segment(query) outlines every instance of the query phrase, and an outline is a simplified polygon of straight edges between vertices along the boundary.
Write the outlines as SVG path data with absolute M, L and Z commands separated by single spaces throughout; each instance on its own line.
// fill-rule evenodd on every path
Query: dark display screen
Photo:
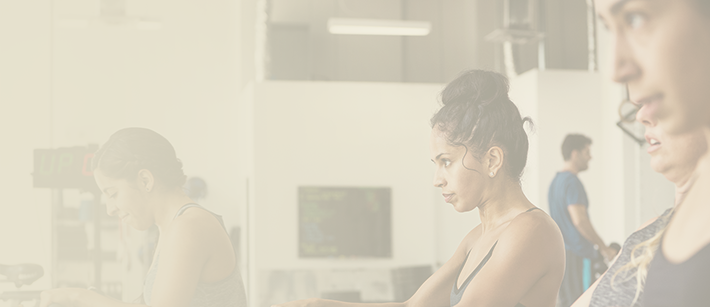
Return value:
M 97 189 L 90 166 L 94 150 L 90 150 L 86 147 L 72 147 L 68 148 L 46 149 L 34 149 L 34 158 L 33 186 L 37 188 L 75 188 L 89 191 L 93 191 Z
M 299 256 L 303 258 L 315 258 L 319 257 L 344 258 L 392 257 L 391 240 L 391 188 L 326 187 L 299 187 L 298 192 L 299 216 Z

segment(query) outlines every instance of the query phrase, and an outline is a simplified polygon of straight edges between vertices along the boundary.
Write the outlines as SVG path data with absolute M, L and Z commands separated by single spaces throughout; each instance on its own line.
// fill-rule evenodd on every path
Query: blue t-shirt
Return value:
M 568 209 L 568 205 L 583 205 L 588 208 L 588 201 L 586 192 L 583 185 L 576 175 L 568 171 L 563 172 L 558 172 L 551 184 L 548 195 L 550 214 L 561 230 L 564 240 L 566 250 L 582 257 L 589 258 L 593 258 L 595 255 L 594 245 L 582 236 L 572 222 Z

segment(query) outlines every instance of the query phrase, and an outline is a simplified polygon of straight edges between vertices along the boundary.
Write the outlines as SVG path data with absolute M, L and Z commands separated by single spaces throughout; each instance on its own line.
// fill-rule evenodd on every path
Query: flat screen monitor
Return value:
M 304 258 L 387 258 L 392 256 L 391 239 L 391 189 L 378 187 L 299 187 L 298 192 L 299 220 L 299 257 Z

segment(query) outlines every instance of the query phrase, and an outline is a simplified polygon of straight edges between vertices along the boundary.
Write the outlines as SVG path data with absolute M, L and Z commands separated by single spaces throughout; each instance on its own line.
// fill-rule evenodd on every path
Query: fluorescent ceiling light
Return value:
M 330 18 L 328 21 L 328 31 L 333 34 L 366 35 L 387 35 L 410 36 L 425 36 L 429 34 L 431 30 L 431 22 L 425 21 L 384 20 L 372 19 L 359 19 L 337 18 Z

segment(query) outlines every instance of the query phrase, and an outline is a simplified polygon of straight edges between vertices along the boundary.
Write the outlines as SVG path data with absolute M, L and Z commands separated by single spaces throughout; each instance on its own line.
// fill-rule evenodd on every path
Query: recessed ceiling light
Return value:
M 429 34 L 431 30 L 431 22 L 425 21 L 386 20 L 370 19 L 330 18 L 328 21 L 328 31 L 333 34 L 362 35 L 382 35 L 405 36 L 425 36 Z

